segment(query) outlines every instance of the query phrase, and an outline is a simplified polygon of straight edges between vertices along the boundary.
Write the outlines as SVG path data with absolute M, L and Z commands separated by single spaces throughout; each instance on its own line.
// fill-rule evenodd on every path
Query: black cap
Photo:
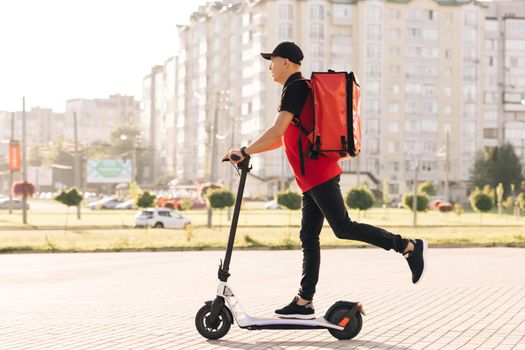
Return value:
M 272 53 L 261 53 L 261 56 L 269 61 L 272 57 L 276 56 L 289 59 L 292 62 L 300 65 L 304 57 L 302 50 L 293 42 L 282 42 L 276 46 Z

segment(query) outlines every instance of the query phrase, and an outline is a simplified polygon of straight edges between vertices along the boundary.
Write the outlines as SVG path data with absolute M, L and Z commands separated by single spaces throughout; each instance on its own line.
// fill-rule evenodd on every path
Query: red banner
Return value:
M 20 145 L 19 141 L 13 140 L 9 142 L 9 170 L 15 172 L 20 171 L 21 167 L 21 158 Z

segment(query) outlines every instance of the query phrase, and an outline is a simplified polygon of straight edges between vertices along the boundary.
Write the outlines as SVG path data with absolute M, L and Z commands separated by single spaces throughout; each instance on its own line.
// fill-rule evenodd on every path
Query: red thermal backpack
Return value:
M 339 160 L 358 156 L 361 150 L 360 86 L 354 72 L 335 72 L 330 70 L 326 72 L 313 72 L 310 80 L 304 79 L 310 91 L 299 117 L 295 116 L 292 122 L 296 125 L 309 140 L 306 156 L 316 160 L 320 155 L 329 157 L 335 160 Z M 301 172 L 304 176 L 304 150 L 300 146 Z

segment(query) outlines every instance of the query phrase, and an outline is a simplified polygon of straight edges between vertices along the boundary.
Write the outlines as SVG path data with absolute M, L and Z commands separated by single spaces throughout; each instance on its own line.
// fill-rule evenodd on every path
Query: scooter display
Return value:
M 195 317 L 195 324 L 198 332 L 207 339 L 218 339 L 226 335 L 235 321 L 240 328 L 250 330 L 275 329 L 300 329 L 304 330 L 321 329 L 327 329 L 331 335 L 338 339 L 351 339 L 357 336 L 361 330 L 363 321 L 361 315 L 365 315 L 363 306 L 360 302 L 338 301 L 331 306 L 324 315 L 310 320 L 283 318 L 264 318 L 252 317 L 245 311 L 232 288 L 228 285 L 227 281 L 230 276 L 229 269 L 243 194 L 247 176 L 251 169 L 249 155 L 236 165 L 237 170 L 241 170 L 239 183 L 230 230 L 224 261 L 221 260 L 218 271 L 219 282 L 215 299 L 207 301 L 198 311 Z M 236 155 L 232 155 L 232 160 L 239 160 Z M 229 161 L 227 158 L 222 161 Z

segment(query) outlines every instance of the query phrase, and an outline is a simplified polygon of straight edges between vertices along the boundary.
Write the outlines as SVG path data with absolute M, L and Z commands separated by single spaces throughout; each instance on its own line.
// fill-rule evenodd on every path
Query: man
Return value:
M 301 75 L 300 67 L 303 56 L 301 49 L 292 42 L 282 42 L 270 53 L 261 53 L 263 58 L 271 61 L 269 67 L 273 80 L 283 86 L 280 105 L 274 123 L 253 142 L 239 150 L 232 149 L 222 157 L 238 164 L 246 156 L 272 150 L 283 146 L 297 183 L 302 192 L 302 217 L 300 235 L 303 253 L 303 273 L 298 294 L 289 305 L 275 311 L 278 317 L 309 319 L 315 318 L 312 302 L 318 280 L 320 261 L 320 250 L 319 237 L 325 217 L 338 238 L 365 242 L 388 250 L 392 249 L 405 257 L 412 272 L 412 280 L 414 284 L 419 282 L 425 269 L 426 241 L 418 239 L 408 240 L 377 227 L 352 221 L 348 215 L 339 185 L 341 169 L 336 161 L 321 155 L 316 159 L 305 157 L 304 162 L 305 173 L 301 175 L 298 143 L 300 130 L 292 121 L 294 116 L 300 116 L 307 97 L 310 92 Z M 232 154 L 238 157 L 236 161 L 232 160 Z M 303 148 L 307 146 L 304 138 Z

